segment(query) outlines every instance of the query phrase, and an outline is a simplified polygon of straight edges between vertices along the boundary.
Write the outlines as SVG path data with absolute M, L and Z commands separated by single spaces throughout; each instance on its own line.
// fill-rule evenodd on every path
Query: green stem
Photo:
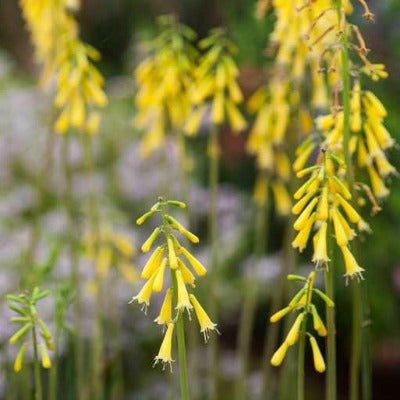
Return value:
M 305 387 L 305 345 L 306 333 L 307 313 L 305 313 L 301 329 L 299 343 L 298 355 L 297 378 L 297 400 L 304 400 L 305 398 L 304 385 Z
M 70 135 L 68 133 L 62 140 L 62 154 L 61 156 L 65 179 L 65 189 L 64 200 L 68 221 L 68 246 L 70 266 L 70 275 L 71 281 L 76 292 L 76 296 L 73 307 L 74 321 L 76 332 L 73 336 L 72 340 L 74 357 L 75 385 L 75 395 L 77 399 L 81 399 L 83 384 L 83 341 L 81 336 L 82 328 L 82 300 L 79 271 L 78 270 L 78 256 L 75 244 L 76 240 L 76 234 L 78 222 L 78 217 L 76 211 L 76 207 L 73 195 L 73 175 L 70 166 L 69 158 L 70 144 Z
M 176 323 L 176 327 L 178 348 L 179 368 L 180 378 L 181 400 L 189 400 L 189 396 L 188 375 L 187 370 L 186 351 L 185 336 L 183 318 L 183 313 L 180 311 L 178 311 L 178 315 Z M 165 238 L 166 243 L 168 242 L 169 232 L 164 205 L 161 205 L 160 209 L 162 218 L 163 226 L 163 230 Z M 178 286 L 176 274 L 175 270 L 171 269 L 171 273 L 173 288 L 173 292 L 175 306 L 178 302 Z
M 36 400 L 41 400 L 43 399 L 42 390 L 42 386 L 40 368 L 38 353 L 38 345 L 36 329 L 35 323 L 33 320 L 32 325 L 32 337 L 33 341 L 34 359 L 34 379 L 35 383 L 34 398 Z
M 336 338 L 335 315 L 335 311 L 333 307 L 326 306 L 327 330 L 327 377 L 326 396 L 327 400 L 335 400 L 337 396 L 336 381 Z M 325 271 L 325 291 L 327 296 L 334 301 L 334 295 L 333 268 L 332 263 L 329 269 Z
M 350 132 L 350 114 L 351 110 L 350 105 L 350 69 L 348 45 L 347 25 L 345 24 L 341 39 L 342 72 L 343 90 L 343 144 L 343 149 L 346 166 L 346 176 L 349 186 L 352 190 L 354 179 L 351 161 L 351 156 L 349 148 Z M 353 318 L 351 355 L 350 366 L 350 400 L 359 400 L 359 388 L 360 360 L 362 335 L 361 328 L 361 309 L 362 303 L 361 292 L 357 285 L 353 285 L 352 302 L 353 300 Z M 338 0 L 337 3 L 339 18 L 339 22 L 344 14 L 342 11 L 342 1 Z
M 97 291 L 95 309 L 95 314 L 94 337 L 92 343 L 92 389 L 93 395 L 96 400 L 101 400 L 104 394 L 103 385 L 103 381 L 101 378 L 101 365 L 103 350 L 103 315 L 102 311 L 103 307 L 103 294 L 101 277 L 96 272 L 95 280 Z M 95 253 L 97 255 L 100 237 L 99 214 L 97 200 L 94 186 L 94 165 L 93 146 L 90 135 L 83 134 L 83 144 L 84 148 L 86 169 L 90 180 L 90 186 L 88 194 L 88 206 L 90 227 L 95 239 Z
M 187 368 L 186 353 L 185 336 L 183 318 L 183 313 L 179 312 L 178 318 L 176 323 L 177 331 L 178 354 L 179 362 L 180 383 L 181 393 L 181 400 L 189 400 L 189 394 L 188 379 Z M 177 293 L 178 287 L 176 275 L 176 271 L 171 269 L 172 275 L 173 287 L 174 293 L 175 303 L 177 303 Z
M 254 257 L 254 261 L 251 266 L 247 279 L 244 285 L 244 296 L 239 328 L 238 343 L 239 356 L 241 368 L 240 376 L 238 380 L 236 391 L 236 399 L 241 400 L 246 397 L 246 385 L 249 365 L 251 337 L 256 307 L 259 288 L 258 282 L 255 276 L 255 267 L 262 256 L 265 250 L 268 226 L 268 197 L 263 204 L 257 205 L 256 220 Z M 261 171 L 262 176 L 266 183 L 268 179 L 265 171 Z
M 210 192 L 209 201 L 209 228 L 210 253 L 209 302 L 209 306 L 210 314 L 216 319 L 218 319 L 217 311 L 217 303 L 216 290 L 218 275 L 218 234 L 217 207 L 218 191 L 219 169 L 219 158 L 218 127 L 213 125 L 210 134 L 208 150 L 209 154 L 209 188 Z M 215 400 L 218 398 L 218 378 L 219 374 L 218 361 L 218 342 L 217 337 L 209 344 L 208 350 L 209 362 L 209 400 Z

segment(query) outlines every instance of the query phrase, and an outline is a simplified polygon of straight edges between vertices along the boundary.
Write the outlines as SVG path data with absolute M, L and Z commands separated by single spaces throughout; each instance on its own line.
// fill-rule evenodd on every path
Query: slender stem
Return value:
M 327 377 L 326 396 L 327 400 L 335 400 L 337 396 L 336 381 L 336 338 L 335 315 L 335 311 L 333 307 L 326 306 L 327 330 Z M 330 268 L 325 271 L 325 291 L 327 296 L 334 301 L 334 296 L 333 267 L 331 262 Z
M 75 395 L 78 400 L 82 397 L 83 379 L 83 341 L 80 333 L 82 332 L 82 298 L 79 273 L 78 268 L 78 255 L 75 244 L 78 219 L 74 202 L 73 191 L 73 175 L 70 166 L 69 158 L 70 144 L 70 134 L 66 134 L 62 139 L 61 157 L 62 167 L 64 171 L 65 183 L 64 203 L 68 219 L 68 247 L 70 267 L 70 275 L 71 281 L 76 292 L 76 296 L 73 307 L 74 321 L 76 332 L 73 336 L 72 341 L 74 360 Z
M 177 329 L 177 338 L 178 348 L 179 366 L 180 378 L 181 396 L 181 400 L 189 400 L 188 376 L 187 371 L 186 351 L 185 338 L 184 326 L 183 319 L 183 313 L 179 312 L 178 318 L 176 323 Z M 176 271 L 171 269 L 172 276 L 174 295 L 175 299 L 175 303 L 177 303 L 177 289 L 178 287 L 176 275 Z
M 209 230 L 210 252 L 210 275 L 209 282 L 210 286 L 209 301 L 209 307 L 210 313 L 214 318 L 218 319 L 217 301 L 216 294 L 216 290 L 218 275 L 218 234 L 217 207 L 218 191 L 219 169 L 219 157 L 218 130 L 218 126 L 212 126 L 210 134 L 208 151 L 209 153 L 209 188 L 210 192 L 209 203 Z M 218 378 L 219 374 L 218 361 L 218 341 L 216 337 L 210 344 L 208 349 L 209 363 L 209 400 L 215 400 L 218 398 Z
M 42 386 L 40 368 L 38 353 L 38 345 L 35 321 L 32 321 L 32 337 L 33 341 L 34 359 L 34 378 L 35 382 L 34 399 L 37 400 L 41 400 L 43 399 L 42 390 Z
M 347 181 L 351 190 L 354 182 L 353 170 L 351 162 L 351 157 L 349 148 L 350 132 L 350 68 L 348 47 L 347 24 L 340 24 L 345 27 L 341 39 L 342 72 L 343 90 L 343 144 L 343 149 L 346 166 L 346 175 Z M 361 292 L 357 284 L 353 285 L 352 302 L 353 300 L 353 318 L 351 355 L 350 368 L 350 400 L 357 400 L 359 397 L 359 388 L 360 360 L 362 335 L 361 328 L 361 307 L 362 303 Z M 338 0 L 337 3 L 339 18 L 345 15 L 342 11 L 342 1 Z
M 176 326 L 178 349 L 180 380 L 181 396 L 181 400 L 189 400 L 189 396 L 188 375 L 187 370 L 186 351 L 185 336 L 183 318 L 183 313 L 178 310 L 178 317 L 176 322 Z M 161 205 L 160 209 L 162 217 L 163 226 L 163 230 L 166 242 L 168 242 L 169 235 L 169 231 L 164 205 Z M 178 302 L 178 286 L 176 274 L 175 270 L 171 269 L 171 274 L 173 289 L 174 300 L 175 306 Z
M 353 322 L 352 329 L 352 339 L 350 367 L 350 399 L 355 400 L 359 399 L 359 381 L 360 363 L 361 341 L 360 328 L 361 330 L 361 316 L 360 309 L 361 305 L 360 303 L 361 297 L 360 288 L 358 282 L 352 281 L 352 303 Z
M 297 370 L 298 368 L 297 379 L 297 400 L 305 400 L 304 384 L 305 386 L 305 345 L 306 333 L 307 313 L 305 313 L 301 329 L 299 342 L 298 357 L 298 363 Z
M 95 307 L 95 314 L 94 337 L 92 345 L 92 389 L 93 395 L 97 400 L 101 400 L 104 394 L 103 387 L 103 381 L 101 378 L 101 363 L 103 348 L 103 315 L 102 311 L 103 305 L 103 294 L 101 276 L 96 272 L 95 280 L 96 284 L 97 292 Z M 90 225 L 91 230 L 95 237 L 94 244 L 95 255 L 98 251 L 100 237 L 99 216 L 97 199 L 94 186 L 94 166 L 93 147 L 91 138 L 88 134 L 83 134 L 83 143 L 85 155 L 86 170 L 89 175 L 90 182 L 90 186 L 88 194 L 88 206 Z
M 268 197 L 262 204 L 258 204 L 257 207 L 255 226 L 256 224 L 255 235 L 254 260 L 250 268 L 250 270 L 244 285 L 244 296 L 239 328 L 238 343 L 241 371 L 236 390 L 236 399 L 241 400 L 246 397 L 246 384 L 248 373 L 250 350 L 251 337 L 258 295 L 259 287 L 258 282 L 255 276 L 255 268 L 265 250 L 268 226 Z M 266 184 L 268 179 L 265 171 L 261 171 L 262 176 Z

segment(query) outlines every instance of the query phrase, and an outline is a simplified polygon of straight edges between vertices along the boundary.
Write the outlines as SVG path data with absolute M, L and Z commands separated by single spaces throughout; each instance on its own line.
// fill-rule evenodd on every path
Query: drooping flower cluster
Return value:
M 319 164 L 298 171 L 297 176 L 301 178 L 305 176 L 310 175 L 305 183 L 294 193 L 294 198 L 299 201 L 292 207 L 292 212 L 298 216 L 294 224 L 294 228 L 298 233 L 292 244 L 294 248 L 298 248 L 301 253 L 306 246 L 309 238 L 315 227 L 317 230 L 313 237 L 313 246 L 314 250 L 312 261 L 318 266 L 325 265 L 329 262 L 328 237 L 328 227 L 332 224 L 336 243 L 341 249 L 344 260 L 347 278 L 360 277 L 363 270 L 358 264 L 348 247 L 348 243 L 356 236 L 356 232 L 351 228 L 352 223 L 360 230 L 369 230 L 368 225 L 349 202 L 352 196 L 345 182 L 340 178 L 338 169 L 343 166 L 343 162 L 330 152 L 323 151 Z
M 23 14 L 32 36 L 37 60 L 45 66 L 41 81 L 47 82 L 54 74 L 57 79 L 57 94 L 55 100 L 55 106 L 60 111 L 55 124 L 55 131 L 62 134 L 72 127 L 91 134 L 98 131 L 100 122 L 100 115 L 98 109 L 104 107 L 107 103 L 107 98 L 103 90 L 104 81 L 101 75 L 92 62 L 100 59 L 100 54 L 91 46 L 81 41 L 79 37 L 79 29 L 76 21 L 71 13 L 79 7 L 79 2 L 66 0 L 21 0 L 20 2 Z
M 47 350 L 54 351 L 54 346 L 51 334 L 44 321 L 37 316 L 36 303 L 50 294 L 50 291 L 41 291 L 36 287 L 31 294 L 7 295 L 7 300 L 9 301 L 8 308 L 18 315 L 10 318 L 10 322 L 21 325 L 21 327 L 9 340 L 10 344 L 20 343 L 20 347 L 14 365 L 15 372 L 19 372 L 22 368 L 25 354 L 28 343 L 27 336 L 30 331 L 32 334 L 32 344 L 35 352 L 40 352 L 42 364 L 43 368 L 51 368 L 51 361 Z M 41 341 L 38 334 L 40 331 Z
M 198 237 L 190 232 L 173 217 L 167 213 L 167 206 L 173 206 L 181 208 L 187 207 L 183 202 L 171 200 L 167 201 L 161 199 L 145 214 L 136 221 L 138 225 L 143 224 L 147 219 L 155 214 L 160 214 L 162 221 L 161 225 L 156 228 L 144 243 L 141 248 L 144 253 L 149 252 L 157 238 L 162 234 L 164 241 L 153 252 L 141 272 L 141 276 L 146 282 L 138 294 L 132 298 L 131 302 L 137 301 L 146 311 L 153 293 L 159 293 L 164 291 L 164 299 L 158 316 L 155 320 L 156 323 L 168 327 L 158 354 L 155 358 L 155 363 L 162 362 L 164 366 L 173 362 L 172 355 L 172 340 L 175 324 L 179 318 L 183 318 L 184 312 L 188 311 L 189 317 L 193 308 L 200 326 L 200 331 L 204 336 L 205 341 L 207 341 L 211 330 L 216 330 L 216 325 L 211 320 L 195 296 L 189 292 L 189 288 L 195 288 L 195 277 L 192 270 L 199 276 L 204 276 L 207 272 L 204 266 L 186 248 L 182 246 L 173 232 L 178 232 L 193 243 L 199 243 Z M 166 289 L 165 278 L 166 271 L 170 271 L 171 286 Z
M 308 335 L 313 355 L 314 364 L 315 370 L 321 373 L 325 371 L 325 362 L 315 338 L 308 330 L 307 324 L 309 315 L 311 315 L 313 323 L 313 328 L 319 335 L 323 337 L 327 336 L 327 330 L 324 323 L 319 314 L 316 307 L 313 303 L 313 293 L 317 294 L 326 304 L 329 307 L 334 307 L 332 300 L 321 291 L 313 287 L 317 276 L 318 271 L 314 270 L 309 275 L 307 279 L 301 276 L 293 275 L 289 275 L 288 279 L 304 282 L 304 286 L 298 292 L 289 303 L 288 306 L 277 312 L 271 316 L 270 320 L 273 324 L 278 321 L 288 314 L 292 312 L 298 313 L 294 323 L 288 333 L 284 341 L 271 358 L 271 364 L 278 367 L 283 361 L 288 349 L 298 342 L 300 335 Z
M 94 263 L 96 270 L 96 276 L 102 279 L 108 275 L 111 268 L 115 268 L 128 283 L 136 284 L 139 279 L 139 275 L 133 263 L 133 259 L 136 253 L 136 250 L 129 235 L 115 231 L 108 226 L 101 228 L 99 232 L 95 234 L 89 231 L 84 235 L 82 243 L 85 256 Z M 97 290 L 96 281 L 92 281 L 89 286 L 92 292 Z
M 387 115 L 387 111 L 379 99 L 370 91 L 362 92 L 359 80 L 355 80 L 352 90 L 350 122 L 351 136 L 349 144 L 350 153 L 354 157 L 356 165 L 360 170 L 366 170 L 368 174 L 372 190 L 376 197 L 382 198 L 388 195 L 389 191 L 385 185 L 384 179 L 396 173 L 394 166 L 390 164 L 384 152 L 393 147 L 395 142 L 385 127 L 383 121 Z M 343 141 L 343 126 L 344 118 L 343 111 L 335 111 L 335 108 L 330 114 L 324 115 L 317 118 L 317 125 L 321 130 L 325 132 L 326 138 L 324 145 L 336 150 L 340 154 Z
M 199 47 L 204 53 L 199 62 L 198 66 L 194 72 L 194 81 L 192 82 L 191 93 L 192 110 L 185 125 L 185 132 L 189 135 L 193 135 L 197 133 L 201 122 L 207 110 L 207 103 L 211 101 L 211 120 L 214 125 L 218 126 L 228 121 L 233 131 L 239 132 L 245 129 L 247 124 L 238 107 L 239 104 L 243 102 L 243 96 L 240 88 L 237 82 L 239 72 L 232 56 L 236 51 L 234 44 L 229 40 L 221 29 L 213 29 L 208 36 L 199 42 Z
M 196 35 L 191 29 L 184 25 L 177 23 L 173 16 L 163 16 L 158 19 L 159 33 L 148 45 L 148 52 L 145 58 L 137 67 L 134 73 L 137 86 L 135 101 L 137 108 L 137 113 L 134 120 L 134 124 L 145 133 L 141 146 L 141 154 L 145 157 L 161 147 L 164 142 L 166 133 L 171 129 L 182 131 L 190 109 L 189 87 L 192 83 L 193 77 L 194 65 L 197 58 L 197 51 L 193 45 Z

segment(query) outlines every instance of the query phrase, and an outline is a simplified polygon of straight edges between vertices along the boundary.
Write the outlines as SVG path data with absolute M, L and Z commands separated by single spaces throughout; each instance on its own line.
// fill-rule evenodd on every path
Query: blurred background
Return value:
M 123 389 L 123 399 L 151 400 L 159 397 L 177 399 L 171 374 L 151 366 L 162 336 L 153 321 L 159 306 L 151 307 L 148 317 L 140 312 L 140 307 L 126 304 L 141 285 L 138 275 L 145 259 L 138 250 L 152 227 L 137 228 L 134 221 L 153 204 L 165 187 L 165 169 L 158 168 L 160 153 L 142 161 L 138 149 L 141 135 L 132 124 L 135 87 L 131 72 L 143 56 L 143 41 L 154 36 L 156 16 L 172 13 L 203 37 L 211 27 L 223 26 L 239 49 L 236 59 L 240 69 L 240 83 L 246 98 L 264 81 L 272 64 L 265 51 L 275 18 L 269 13 L 263 20 L 255 20 L 255 0 L 183 0 L 179 1 L 123 0 L 83 0 L 78 15 L 82 38 L 101 52 L 100 70 L 106 76 L 106 89 L 110 101 L 105 110 L 101 130 L 95 141 L 95 189 L 98 196 L 104 229 L 110 229 L 131 242 L 136 250 L 129 257 L 129 269 L 115 265 L 105 282 L 104 315 L 106 349 L 101 367 L 106 386 L 115 384 L 114 375 Z M 13 329 L 8 322 L 10 315 L 5 306 L 4 295 L 18 291 L 25 276 L 29 276 L 33 283 L 52 290 L 54 295 L 45 301 L 41 311 L 44 320 L 53 326 L 55 305 L 67 286 L 68 251 L 63 244 L 68 226 L 63 197 L 66 182 L 61 170 L 62 159 L 61 142 L 56 138 L 50 147 L 47 139 L 52 119 L 52 92 L 42 92 L 36 84 L 40 68 L 34 62 L 30 40 L 16 0 L 0 0 L 0 317 L 0 397 L 7 400 L 23 398 L 23 380 L 30 379 L 29 371 L 17 376 L 10 370 L 16 351 L 7 344 Z M 219 340 L 220 400 L 233 398 L 234 384 L 240 369 L 236 348 L 243 290 L 243 278 L 253 261 L 255 208 L 252 199 L 255 176 L 254 160 L 245 153 L 246 132 L 234 137 L 228 128 L 222 131 L 220 138 L 223 148 L 220 195 L 218 201 L 221 250 L 218 328 L 221 333 Z M 381 212 L 369 221 L 375 234 L 362 238 L 360 263 L 366 269 L 364 285 L 368 287 L 373 368 L 374 400 L 393 400 L 399 397 L 397 383 L 400 377 L 400 183 L 396 177 Z M 376 62 L 385 63 L 391 76 L 375 85 L 375 92 L 388 108 L 387 128 L 396 140 L 400 141 L 400 0 L 381 0 L 370 5 L 376 16 L 373 24 L 355 16 Z M 262 357 L 264 338 L 271 309 L 272 294 L 282 261 L 281 246 L 288 220 L 271 211 L 266 253 L 256 265 L 257 278 L 261 285 L 252 332 L 251 362 L 248 382 L 250 398 L 256 398 L 261 389 L 262 366 L 269 361 Z M 189 141 L 189 150 L 195 164 L 190 201 L 192 230 L 202 239 L 196 254 L 207 266 L 207 159 L 206 152 L 207 132 Z M 351 320 L 350 292 L 337 272 L 337 322 L 339 393 L 341 399 L 347 399 L 347 391 Z M 96 303 L 93 284 L 94 266 L 83 250 L 79 259 L 80 285 L 84 294 L 86 320 L 81 333 L 88 345 L 91 340 L 91 325 Z M 76 138 L 71 138 L 70 155 L 70 174 L 78 218 L 83 219 L 82 203 L 89 186 L 83 163 L 82 150 Z M 191 391 L 200 399 L 205 399 L 206 346 L 191 337 L 199 334 L 196 329 L 189 332 L 189 345 L 197 351 L 189 360 L 191 374 L 195 377 Z M 171 197 L 182 199 L 176 145 L 171 138 L 167 143 L 167 158 Z M 66 334 L 60 342 L 63 399 L 73 399 L 69 389 L 73 367 L 68 355 L 69 340 Z M 307 356 L 307 391 L 309 400 L 322 398 L 324 377 L 315 373 Z M 309 270 L 308 258 L 296 256 L 296 267 L 300 272 Z M 203 278 L 196 290 L 205 297 L 207 278 Z M 398 148 L 390 156 L 393 164 L 400 168 Z M 66 326 L 71 312 L 68 302 L 64 303 Z M 274 370 L 273 380 L 278 383 L 279 371 Z

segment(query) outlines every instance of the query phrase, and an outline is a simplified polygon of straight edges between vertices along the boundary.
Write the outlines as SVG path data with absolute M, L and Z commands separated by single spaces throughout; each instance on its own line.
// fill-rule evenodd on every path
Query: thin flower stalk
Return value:
M 154 365 L 161 363 L 164 370 L 167 365 L 172 370 L 172 339 L 175 331 L 178 339 L 178 349 L 181 395 L 184 400 L 189 399 L 188 379 L 187 374 L 185 336 L 183 319 L 186 311 L 190 319 L 193 310 L 200 325 L 200 331 L 203 335 L 206 342 L 209 338 L 210 331 L 217 331 L 216 326 L 211 320 L 195 296 L 189 290 L 195 287 L 195 276 L 192 271 L 199 276 L 203 276 L 208 272 L 200 261 L 196 258 L 179 242 L 175 232 L 179 233 L 195 244 L 199 242 L 198 237 L 189 231 L 179 222 L 166 211 L 169 206 L 183 208 L 187 207 L 184 202 L 160 199 L 148 212 L 138 219 L 137 223 L 141 225 L 154 214 L 159 214 L 162 221 L 160 225 L 154 229 L 152 233 L 142 246 L 142 251 L 146 253 L 150 251 L 154 243 L 160 236 L 164 237 L 163 243 L 155 249 L 142 270 L 141 277 L 147 281 L 138 294 L 132 298 L 131 302 L 138 302 L 146 313 L 153 293 L 159 293 L 165 290 L 164 300 L 158 317 L 154 320 L 158 325 L 166 326 L 166 332 L 158 354 L 154 360 Z M 165 288 L 164 276 L 167 269 L 170 273 L 172 284 L 170 288 Z
M 34 380 L 35 384 L 34 391 L 34 396 L 35 400 L 43 400 L 41 369 L 40 368 L 40 360 L 43 368 L 48 369 L 51 367 L 51 360 L 47 351 L 55 351 L 52 336 L 44 321 L 38 317 L 36 306 L 37 302 L 50 294 L 50 291 L 41 291 L 37 286 L 29 295 L 25 294 L 16 295 L 7 295 L 8 305 L 9 309 L 18 315 L 11 318 L 10 322 L 21 326 L 12 336 L 9 341 L 11 345 L 19 343 L 19 350 L 14 365 L 14 370 L 16 373 L 20 372 L 23 366 L 25 352 L 28 345 L 28 335 L 31 331 L 31 341 L 33 350 L 34 362 Z M 40 333 L 42 340 L 39 340 L 38 333 Z

